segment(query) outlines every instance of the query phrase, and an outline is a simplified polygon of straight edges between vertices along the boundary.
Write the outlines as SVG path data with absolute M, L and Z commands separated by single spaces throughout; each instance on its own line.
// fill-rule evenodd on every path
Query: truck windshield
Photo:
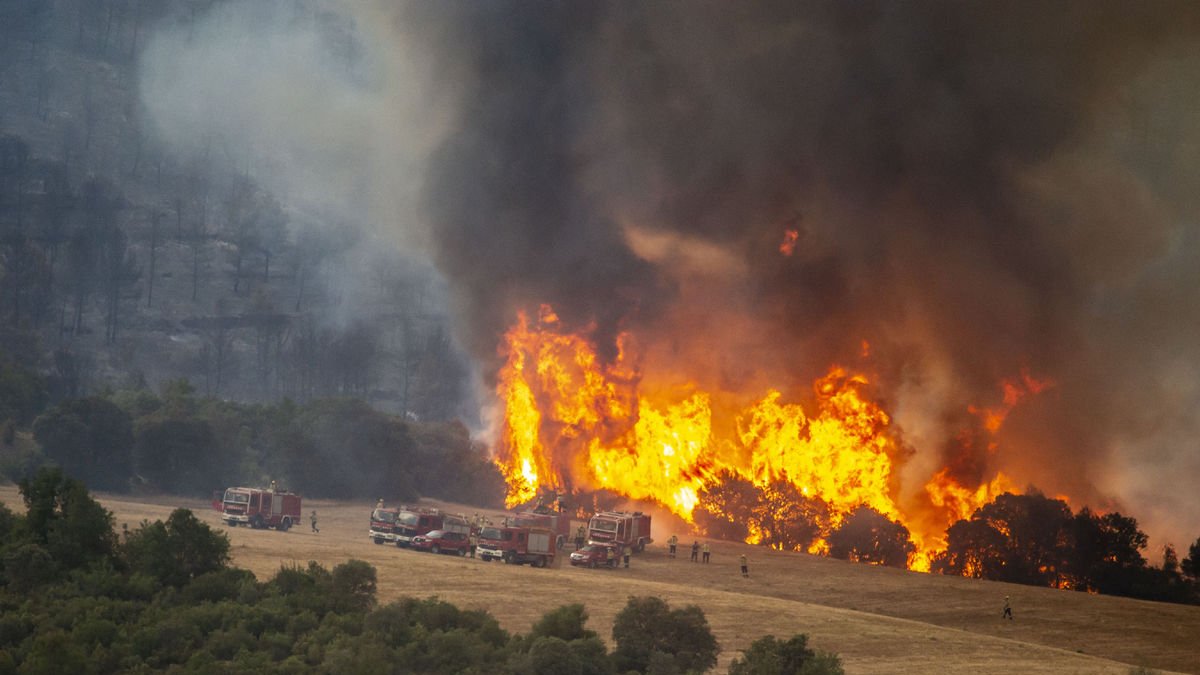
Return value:
M 529 516 L 516 516 L 514 520 L 515 527 L 535 527 L 543 525 L 546 519 L 543 517 L 533 516 Z
M 397 518 L 397 514 L 396 512 L 383 509 L 376 509 L 372 514 L 372 520 L 382 522 L 391 523 L 395 523 Z
M 486 527 L 481 530 L 480 535 L 480 539 L 497 540 L 511 540 L 512 536 L 512 532 L 493 527 Z
M 402 525 L 411 526 L 416 526 L 419 520 L 419 516 L 417 513 L 409 512 L 402 512 L 396 515 L 396 522 Z
M 224 497 L 224 502 L 243 503 L 247 503 L 249 500 L 249 495 L 243 492 L 239 492 L 231 490 L 226 490 Z
M 617 525 L 616 521 L 600 519 L 593 519 L 590 524 L 591 529 L 608 532 L 615 532 L 617 529 Z

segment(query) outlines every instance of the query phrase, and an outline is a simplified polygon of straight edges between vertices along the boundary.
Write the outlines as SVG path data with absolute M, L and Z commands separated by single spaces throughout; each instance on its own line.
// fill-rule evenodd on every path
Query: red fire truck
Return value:
M 396 543 L 396 527 L 400 511 L 398 508 L 375 507 L 372 512 L 370 518 L 370 524 L 368 536 L 377 544 L 383 544 L 387 542 Z
M 651 517 L 641 512 L 624 512 L 612 511 L 596 513 L 590 520 L 588 526 L 588 543 L 605 543 L 631 547 L 636 552 L 641 552 L 651 541 Z
M 486 562 L 501 560 L 508 564 L 529 564 L 535 567 L 545 567 L 553 562 L 556 553 L 555 540 L 555 533 L 548 529 L 535 527 L 504 527 L 486 526 L 481 529 L 475 554 Z
M 446 513 L 438 509 L 421 507 L 402 507 L 397 510 L 392 530 L 394 543 L 401 548 L 411 545 L 412 538 L 438 529 L 453 532 L 457 532 L 470 536 L 471 526 L 465 516 Z M 373 516 L 372 533 L 373 540 L 375 529 Z
M 508 520 L 509 524 L 516 527 L 543 528 L 551 531 L 555 534 L 554 542 L 556 550 L 562 550 L 571 535 L 571 518 L 568 514 L 551 510 L 544 507 L 540 507 L 531 511 L 516 511 Z
M 301 521 L 302 508 L 300 495 L 287 491 L 248 487 L 232 487 L 225 490 L 222 501 L 223 521 L 232 527 L 242 525 L 257 529 L 272 528 L 282 531 L 286 531 Z

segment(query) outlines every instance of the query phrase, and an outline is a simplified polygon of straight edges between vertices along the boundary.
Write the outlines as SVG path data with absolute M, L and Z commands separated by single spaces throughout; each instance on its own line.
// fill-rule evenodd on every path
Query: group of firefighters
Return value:
M 695 540 L 691 546 L 690 562 L 710 563 L 711 550 L 708 542 L 701 544 Z M 677 536 L 673 534 L 668 541 L 668 557 L 672 559 L 676 557 L 679 540 Z M 741 575 L 748 578 L 748 563 L 746 555 L 743 554 L 739 556 Z

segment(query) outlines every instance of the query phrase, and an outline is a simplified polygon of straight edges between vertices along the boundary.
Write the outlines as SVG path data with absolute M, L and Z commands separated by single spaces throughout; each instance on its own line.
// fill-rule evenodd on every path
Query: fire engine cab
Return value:
M 302 510 L 300 495 L 287 491 L 247 487 L 232 487 L 225 490 L 222 502 L 222 520 L 232 527 L 243 525 L 257 529 L 274 528 L 281 531 L 287 531 L 292 526 L 300 522 Z
M 394 541 L 397 546 L 406 547 L 410 545 L 413 538 L 438 529 L 470 535 L 471 525 L 463 515 L 445 513 L 439 509 L 420 507 L 401 507 L 396 513 L 393 525 L 394 538 L 386 540 Z M 378 531 L 373 522 L 371 537 L 377 540 L 375 535 Z
M 638 552 L 644 550 L 645 546 L 653 541 L 650 535 L 651 517 L 641 512 L 627 512 L 612 511 L 596 513 L 590 520 L 588 527 L 588 543 L 597 543 L 627 546 Z

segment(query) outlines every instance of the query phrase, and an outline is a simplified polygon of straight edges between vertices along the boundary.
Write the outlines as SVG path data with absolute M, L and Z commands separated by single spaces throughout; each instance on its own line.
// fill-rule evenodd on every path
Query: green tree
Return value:
M 63 569 L 73 569 L 115 558 L 117 539 L 113 529 L 113 515 L 90 497 L 82 482 L 65 477 L 62 471 L 56 468 L 43 468 L 31 479 L 23 479 L 18 483 L 27 511 L 25 522 L 30 540 L 47 550 L 55 565 Z
M 892 521 L 870 507 L 860 506 L 846 516 L 841 524 L 829 535 L 830 555 L 836 558 L 900 568 L 906 568 L 908 558 L 915 550 L 908 531 L 902 524 Z
M 211 426 L 207 420 L 175 414 L 168 410 L 139 419 L 136 428 L 134 454 L 139 475 L 161 490 L 174 493 L 205 494 L 228 481 L 222 480 L 233 474 L 233 468 L 221 461 L 221 453 Z
M 166 521 L 145 522 L 128 536 L 121 549 L 131 570 L 152 576 L 165 585 L 180 587 L 199 576 L 224 569 L 229 560 L 229 541 L 224 533 L 215 531 L 195 517 L 189 509 L 179 508 L 172 512 Z
M 785 641 L 777 640 L 774 636 L 768 635 L 755 641 L 749 648 L 743 651 L 742 657 L 733 659 L 729 671 L 729 675 L 840 675 L 844 672 L 836 655 L 815 652 L 807 646 L 807 635 L 798 634 Z
M 359 612 L 371 609 L 376 604 L 377 574 L 375 568 L 366 562 L 359 560 L 350 560 L 333 568 L 331 576 L 331 589 L 336 609 L 342 612 Z
M 653 664 L 658 668 L 673 668 L 679 672 L 706 672 L 714 666 L 720 650 L 701 609 L 693 604 L 673 611 L 664 600 L 651 596 L 631 598 L 615 619 L 612 634 L 616 647 L 612 655 L 617 672 L 629 671 L 646 672 Z
M 35 373 L 12 363 L 0 355 L 0 421 L 11 420 L 22 426 L 28 425 L 45 407 L 48 396 L 44 379 Z
M 533 627 L 531 631 L 531 637 L 555 637 L 568 642 L 574 640 L 596 637 L 596 632 L 584 628 L 588 617 L 585 607 L 581 604 L 577 603 L 559 607 L 546 613 Z
M 131 474 L 133 437 L 132 420 L 126 412 L 106 399 L 90 397 L 67 400 L 38 417 L 33 426 L 34 436 L 47 457 L 55 461 L 67 474 L 80 477 L 95 489 L 108 490 L 124 490 Z

